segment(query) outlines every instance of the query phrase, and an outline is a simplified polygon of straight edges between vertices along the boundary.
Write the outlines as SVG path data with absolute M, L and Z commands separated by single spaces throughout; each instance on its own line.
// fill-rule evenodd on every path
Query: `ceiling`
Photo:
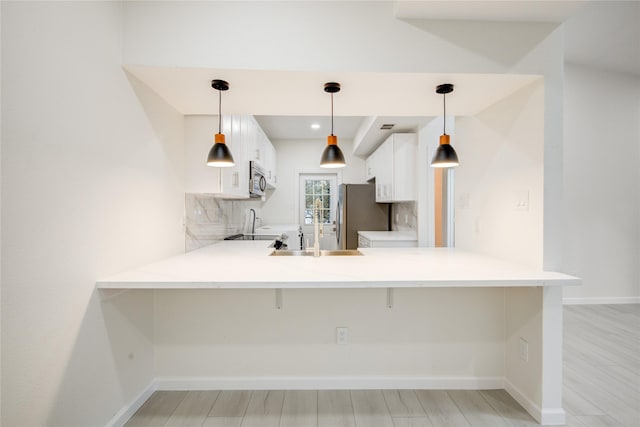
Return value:
M 222 114 L 250 114 L 256 116 L 269 139 L 324 139 L 329 133 L 331 104 L 330 97 L 323 89 L 325 82 L 339 80 L 343 89 L 334 95 L 335 133 L 342 139 L 354 139 L 358 133 L 363 138 L 376 138 L 375 143 L 386 134 L 372 128 L 383 122 L 396 124 L 394 132 L 415 128 L 442 114 L 442 96 L 435 93 L 436 86 L 444 82 L 455 84 L 455 91 L 447 96 L 447 114 L 462 116 L 474 115 L 541 77 L 534 75 L 401 73 L 327 73 L 308 71 L 234 70 L 226 69 L 125 66 L 127 71 L 146 84 L 181 113 L 187 115 L 214 115 L 218 113 L 218 92 L 211 88 L 211 76 L 232 82 L 230 89 L 222 94 Z M 314 121 L 322 126 L 319 130 L 310 129 Z M 361 130 L 361 125 L 367 125 L 367 129 Z
M 498 22 L 532 22 L 561 23 L 587 2 L 586 0 L 531 0 L 527 1 L 505 0 L 484 1 L 480 0 L 454 1 L 433 1 L 395 0 L 395 14 L 397 18 L 406 19 L 453 20 L 487 21 Z
M 565 61 L 609 71 L 628 74 L 633 76 L 640 77 L 640 1 L 591 1 L 584 7 L 580 9 L 565 22 Z
M 334 132 L 343 139 L 364 138 L 380 138 L 379 124 L 392 121 L 398 124 L 394 131 L 416 127 L 441 114 L 442 100 L 434 91 L 435 86 L 443 82 L 455 83 L 456 91 L 447 97 L 448 112 L 452 115 L 473 115 L 534 80 L 536 76 L 394 73 L 334 73 L 169 68 L 126 66 L 127 71 L 143 81 L 183 114 L 217 114 L 217 94 L 210 87 L 211 75 L 233 82 L 230 91 L 223 93 L 223 114 L 254 114 L 270 139 L 323 139 L 331 130 L 328 115 L 330 108 L 329 96 L 322 89 L 325 82 L 338 80 L 344 88 L 334 96 L 335 115 Z M 400 19 L 565 23 L 565 59 L 570 62 L 640 77 L 640 2 L 636 1 L 539 0 L 527 1 L 496 0 L 435 1 L 395 0 L 395 16 Z M 281 85 L 273 83 L 286 81 L 288 90 L 283 92 Z M 311 123 L 321 124 L 320 129 L 311 129 Z

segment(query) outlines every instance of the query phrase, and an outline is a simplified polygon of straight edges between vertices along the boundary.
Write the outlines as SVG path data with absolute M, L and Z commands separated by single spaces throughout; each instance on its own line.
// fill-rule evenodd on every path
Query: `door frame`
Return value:
M 317 167 L 319 168 L 304 168 L 295 170 L 295 181 L 294 185 L 295 191 L 295 197 L 296 215 L 300 224 L 299 224 L 304 230 L 305 224 L 299 220 L 301 220 L 300 203 L 301 205 L 301 196 L 300 179 L 302 174 L 317 175 L 336 175 L 336 190 L 338 190 L 340 185 L 343 183 L 343 177 L 342 170 L 333 170 Z M 336 193 L 336 199 L 339 194 Z M 337 204 L 337 198 L 335 202 Z

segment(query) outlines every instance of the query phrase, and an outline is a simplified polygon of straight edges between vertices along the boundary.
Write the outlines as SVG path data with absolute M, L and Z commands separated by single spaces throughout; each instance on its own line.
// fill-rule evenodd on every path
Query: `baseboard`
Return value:
M 504 381 L 503 377 L 406 377 L 402 376 L 396 377 L 387 376 L 381 377 L 374 376 L 370 377 L 207 377 L 156 377 L 155 386 L 157 390 L 293 390 L 316 389 L 322 390 L 341 389 L 462 389 L 469 390 L 492 389 L 502 389 Z
M 640 304 L 640 296 L 636 297 L 567 297 L 563 298 L 563 305 L 577 305 L 600 304 Z
M 504 379 L 503 385 L 505 390 L 540 424 L 547 426 L 556 425 L 564 425 L 566 422 L 566 414 L 563 408 L 555 408 L 541 409 L 536 403 L 532 401 L 508 380 Z
M 156 386 L 155 381 L 152 381 L 150 385 L 144 390 L 129 404 L 120 409 L 114 416 L 104 427 L 123 427 L 126 423 L 135 413 L 149 398 L 156 390 Z

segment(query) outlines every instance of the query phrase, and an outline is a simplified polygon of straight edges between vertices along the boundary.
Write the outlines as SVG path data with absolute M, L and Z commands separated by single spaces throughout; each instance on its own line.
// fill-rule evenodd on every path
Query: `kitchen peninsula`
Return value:
M 316 366 L 303 367 L 304 357 L 299 354 L 300 368 L 278 366 L 281 371 L 254 368 L 249 361 L 240 371 L 230 373 L 204 364 L 200 371 L 192 366 L 183 369 L 174 359 L 177 353 L 196 354 L 164 338 L 162 345 L 179 347 L 162 358 L 158 389 L 253 388 L 398 388 L 465 389 L 504 388 L 537 420 L 544 424 L 563 424 L 565 418 L 562 406 L 562 286 L 580 284 L 579 279 L 559 273 L 539 271 L 487 256 L 445 248 L 360 249 L 363 256 L 280 257 L 269 256 L 273 250 L 265 240 L 220 243 L 121 273 L 98 281 L 97 286 L 106 297 L 115 289 L 157 290 L 158 306 L 163 298 L 181 299 L 186 293 L 197 292 L 197 299 L 183 306 L 185 317 L 202 310 L 202 317 L 195 317 L 191 322 L 206 322 L 210 312 L 220 311 L 217 323 L 254 316 L 261 320 L 250 327 L 260 331 L 260 339 L 248 332 L 247 342 L 233 341 L 232 345 L 267 345 L 268 336 L 280 343 L 278 332 L 289 335 L 284 319 L 288 310 L 296 311 L 287 322 L 304 322 L 298 305 L 318 306 L 329 302 L 324 310 L 331 313 L 351 300 L 351 321 L 353 343 L 348 346 L 337 346 L 322 342 L 328 369 L 335 368 L 331 375 L 318 374 Z M 362 331 L 361 336 L 372 335 L 397 321 L 408 343 L 389 343 L 393 348 L 410 349 L 404 357 L 420 359 L 414 363 L 429 362 L 419 374 L 407 368 L 374 372 L 377 357 L 366 338 L 358 342 L 356 322 L 367 310 L 380 310 L 376 320 L 367 320 L 371 329 Z M 260 305 L 241 315 L 243 307 L 231 308 L 232 301 L 259 300 Z M 230 348 L 209 341 L 210 356 L 223 359 Z M 363 372 L 352 372 L 342 359 L 357 358 Z M 293 346 L 301 355 L 319 344 L 314 343 Z M 274 319 L 280 330 L 266 329 L 272 315 Z M 235 353 L 236 363 L 242 365 L 246 356 Z M 215 306 L 217 298 L 228 298 L 223 306 Z M 423 353 L 407 346 L 424 345 Z M 156 322 L 156 330 L 164 328 L 166 323 Z M 223 342 L 229 339 L 227 335 L 219 335 Z M 249 292 L 262 292 L 257 297 Z M 194 302 L 202 307 L 189 307 Z M 401 316 L 404 323 L 392 316 Z

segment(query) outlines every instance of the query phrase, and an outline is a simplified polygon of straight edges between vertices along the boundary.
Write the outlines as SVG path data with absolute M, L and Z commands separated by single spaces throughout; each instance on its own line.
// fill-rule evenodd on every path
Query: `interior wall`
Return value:
M 276 379 L 344 379 L 343 386 L 349 384 L 349 379 L 364 378 L 374 381 L 391 377 L 418 381 L 424 378 L 502 378 L 504 370 L 504 290 L 499 288 L 471 289 L 432 288 L 428 289 L 395 289 L 393 309 L 386 308 L 386 289 L 286 289 L 282 291 L 282 310 L 275 309 L 275 290 L 225 290 L 157 291 L 156 344 L 156 370 L 159 378 L 181 380 L 185 384 L 198 384 L 202 381 L 249 380 L 256 384 Z M 349 327 L 349 344 L 336 345 L 336 327 Z
M 353 155 L 352 145 L 353 141 L 345 139 L 339 139 L 339 144 L 345 156 L 346 166 L 340 170 L 330 169 L 322 169 L 319 165 L 321 154 L 326 145 L 326 140 L 276 140 L 272 141 L 276 150 L 278 185 L 276 190 L 267 192 L 267 198 L 262 207 L 262 216 L 264 224 L 299 224 L 299 210 L 296 204 L 298 197 L 296 193 L 296 183 L 299 172 L 310 172 L 314 171 L 331 173 L 338 172 L 342 174 L 343 183 L 365 183 L 365 161 Z
M 601 301 L 640 301 L 640 265 L 637 260 L 640 249 L 640 118 L 640 77 L 601 71 L 567 63 L 565 71 L 564 185 L 567 218 L 571 218 L 564 234 L 566 242 L 564 270 L 583 279 L 583 286 L 566 288 L 564 292 L 565 300 L 578 302 Z
M 456 123 L 456 137 L 453 143 L 460 159 L 460 164 L 455 170 L 455 244 L 457 248 L 478 252 L 541 268 L 543 264 L 543 230 L 544 84 L 541 80 L 524 88 L 473 117 L 457 118 Z
M 2 426 L 58 426 L 75 427 L 102 426 L 147 387 L 153 377 L 153 293 L 131 291 L 118 296 L 95 292 L 95 279 L 175 253 L 183 249 L 182 215 L 183 211 L 182 116 L 142 85 L 125 74 L 121 67 L 121 2 L 2 2 L 2 401 Z

